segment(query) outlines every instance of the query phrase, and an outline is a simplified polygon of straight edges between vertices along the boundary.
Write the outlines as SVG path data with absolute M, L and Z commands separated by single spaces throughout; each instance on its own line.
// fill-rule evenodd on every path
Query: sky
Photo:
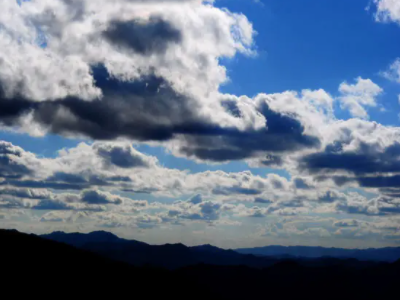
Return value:
M 0 227 L 35 233 L 106 230 L 123 237 L 158 244 L 180 242 L 188 245 L 211 244 L 225 248 L 237 248 L 272 245 L 299 245 L 354 248 L 400 246 L 400 2 L 396 0 L 215 0 L 114 0 L 53 0 L 3 1 L 0 16 L 0 188 Z

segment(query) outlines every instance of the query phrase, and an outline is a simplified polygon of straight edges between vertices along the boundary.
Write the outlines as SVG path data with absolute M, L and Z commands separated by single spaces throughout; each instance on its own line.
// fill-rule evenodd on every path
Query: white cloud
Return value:
M 391 21 L 400 23 L 400 5 L 399 1 L 395 0 L 374 0 L 374 3 L 377 5 L 377 9 L 376 18 L 378 21 L 387 22 Z
M 344 109 L 348 109 L 353 117 L 368 119 L 369 117 L 365 107 L 376 107 L 377 103 L 376 99 L 383 91 L 381 87 L 380 87 L 369 79 L 363 79 L 360 77 L 356 79 L 356 83 L 352 85 L 345 82 L 340 85 L 339 89 L 341 96 L 339 99 L 341 103 L 341 107 Z
M 386 71 L 382 72 L 382 75 L 386 78 L 392 81 L 394 81 L 400 83 L 400 59 L 398 58 L 392 63 Z

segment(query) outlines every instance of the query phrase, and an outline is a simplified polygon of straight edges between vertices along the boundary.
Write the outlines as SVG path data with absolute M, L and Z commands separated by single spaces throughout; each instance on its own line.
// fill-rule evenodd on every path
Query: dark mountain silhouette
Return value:
M 350 264 L 317 264 L 313 266 L 304 265 L 297 261 L 289 260 L 280 261 L 267 268 L 252 268 L 244 266 L 210 265 L 202 264 L 189 266 L 171 271 L 150 267 L 137 267 L 105 258 L 94 253 L 37 236 L 24 234 L 14 231 L 0 231 L 0 263 L 2 274 L 2 292 L 9 297 L 74 298 L 90 297 L 90 299 L 101 297 L 143 299 L 244 299 L 286 299 L 303 297 L 309 299 L 336 299 L 340 298 L 369 299 L 390 299 L 398 293 L 398 285 L 400 277 L 400 262 L 376 264 L 361 269 Z M 182 245 L 165 245 L 164 248 L 170 251 L 170 256 L 176 251 L 189 248 Z M 217 247 L 201 246 L 196 251 L 205 252 L 220 252 Z
M 316 258 L 327 257 L 345 259 L 353 258 L 362 261 L 372 261 L 393 262 L 400 259 L 400 248 L 390 248 L 392 247 L 375 249 L 374 248 L 368 249 L 352 249 L 330 248 L 316 247 L 294 246 L 290 247 L 278 246 L 268 246 L 266 247 L 240 249 L 236 249 L 237 252 L 243 254 L 252 254 L 258 256 L 282 258 L 286 257 L 301 258 Z
M 112 299 L 127 296 L 134 299 L 148 299 L 168 297 L 175 299 L 183 299 L 194 290 L 198 290 L 199 296 L 194 298 L 199 299 L 210 296 L 210 293 L 190 280 L 171 273 L 165 270 L 153 268 L 141 268 L 108 259 L 96 254 L 61 243 L 42 238 L 34 235 L 29 235 L 13 231 L 0 230 L 0 263 L 2 275 L 2 291 L 4 295 L 9 294 L 11 298 L 39 297 L 50 298 L 58 298 L 62 297 L 71 299 L 88 297 L 90 299 L 110 297 Z M 97 233 L 90 236 L 90 238 L 99 237 Z M 103 239 L 106 234 L 99 234 Z M 179 281 L 180 288 L 176 288 Z
M 107 232 L 99 231 L 86 234 L 80 233 L 70 233 L 56 232 L 40 236 L 44 238 L 64 243 L 90 251 L 112 259 L 121 261 L 132 264 L 137 266 L 150 265 L 171 269 L 175 269 L 186 266 L 195 265 L 202 263 L 216 265 L 243 265 L 258 268 L 267 267 L 277 262 L 275 259 L 259 257 L 252 255 L 246 255 L 240 254 L 232 250 L 225 250 L 210 245 L 206 245 L 193 247 L 188 247 L 182 244 L 150 245 L 145 243 L 132 240 L 121 239 L 114 235 Z
M 53 232 L 42 237 L 67 244 L 96 253 L 109 258 L 138 266 L 149 265 L 171 269 L 175 269 L 183 267 L 202 263 L 215 265 L 246 266 L 256 268 L 263 268 L 271 266 L 282 260 L 295 260 L 300 264 L 306 266 L 314 266 L 349 265 L 360 268 L 372 266 L 378 262 L 393 262 L 400 258 L 399 248 L 390 248 L 359 250 L 354 250 L 334 248 L 310 247 L 289 247 L 273 246 L 260 248 L 229 250 L 222 249 L 211 245 L 205 245 L 190 247 L 181 244 L 151 245 L 133 240 L 122 239 L 111 233 L 103 231 L 98 231 L 86 234 L 80 233 Z

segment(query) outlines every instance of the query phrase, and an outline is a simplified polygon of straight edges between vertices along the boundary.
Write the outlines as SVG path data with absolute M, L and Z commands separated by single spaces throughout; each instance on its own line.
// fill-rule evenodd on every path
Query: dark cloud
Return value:
M 82 134 L 99 140 L 110 139 L 125 136 L 138 140 L 168 140 L 180 131 L 191 126 L 188 121 L 192 122 L 197 119 L 195 114 L 196 104 L 188 98 L 175 92 L 165 80 L 151 75 L 134 82 L 122 82 L 110 76 L 104 67 L 96 67 L 93 71 L 93 75 L 96 81 L 96 85 L 102 89 L 104 98 L 90 102 L 75 98 L 69 98 L 50 102 L 42 103 L 39 108 L 35 110 L 34 116 L 35 120 L 47 126 L 55 133 L 65 134 L 69 133 Z
M 256 197 L 254 201 L 255 203 L 266 204 L 270 204 L 273 202 L 271 201 L 270 200 L 258 197 Z
M 284 162 L 282 158 L 282 157 L 275 155 L 269 155 L 264 158 L 265 159 L 260 160 L 260 162 L 263 166 L 268 167 L 274 168 L 282 166 Z
M 377 150 L 374 145 L 361 144 L 360 148 L 353 152 L 343 152 L 340 144 L 335 143 L 327 146 L 324 152 L 311 154 L 302 158 L 300 165 L 302 169 L 306 169 L 314 173 L 318 172 L 337 171 L 339 170 L 346 171 L 356 174 L 386 173 L 393 172 L 400 172 L 400 144 L 396 143 L 387 148 L 383 152 Z
M 149 162 L 144 158 L 146 157 L 137 152 L 133 151 L 132 147 L 128 146 L 112 145 L 102 145 L 95 147 L 97 154 L 103 158 L 107 163 L 123 168 L 148 167 L 149 167 Z
M 293 181 L 296 188 L 297 189 L 310 189 L 313 187 L 310 185 L 304 180 L 300 178 L 295 178 Z
M 235 194 L 250 195 L 257 195 L 262 193 L 262 191 L 256 189 L 239 187 L 240 186 L 235 186 L 231 187 L 221 187 L 215 188 L 211 191 L 215 195 L 231 195 Z
M 91 187 L 90 186 L 89 184 L 74 184 L 66 183 L 50 182 L 46 181 L 26 180 L 7 180 L 0 182 L 0 185 L 9 186 L 11 186 L 23 188 L 46 188 L 60 190 L 81 190 L 87 188 Z
M 87 183 L 86 179 L 79 175 L 74 174 L 70 174 L 62 172 L 56 172 L 56 173 L 48 178 L 47 177 L 47 181 L 52 182 L 64 182 L 74 184 L 83 184 Z
M 32 209 L 39 210 L 53 210 L 51 211 L 58 210 L 71 210 L 71 206 L 67 203 L 59 200 L 55 200 L 47 199 L 39 202 L 39 204 L 33 207 L 32 208 Z
M 393 187 L 400 187 L 400 175 L 396 175 L 394 176 L 384 176 L 364 177 L 360 177 L 356 178 L 356 179 L 362 187 L 380 188 Z
M 49 193 L 45 191 L 44 192 L 38 191 L 34 189 L 23 189 L 7 188 L 4 188 L 0 189 L 0 195 L 4 195 L 16 197 L 20 198 L 37 199 L 45 199 L 49 197 Z
M 322 202 L 331 203 L 340 200 L 345 200 L 345 198 L 341 195 L 338 193 L 334 191 L 328 191 L 318 197 L 318 201 Z
M 154 53 L 161 53 L 165 52 L 171 43 L 180 43 L 182 38 L 181 32 L 168 22 L 164 20 L 156 18 L 153 18 L 145 22 L 135 21 L 124 22 L 118 21 L 112 22 L 107 30 L 102 35 L 112 44 L 126 48 L 143 55 L 150 55 Z
M 393 197 L 400 197 L 400 190 L 396 189 L 400 187 L 400 175 L 387 176 L 383 175 L 372 175 L 370 176 L 318 176 L 316 179 L 320 181 L 331 179 L 335 182 L 336 185 L 341 186 L 350 183 L 358 183 L 361 187 L 368 188 L 377 188 L 382 193 L 388 196 Z
M 0 177 L 11 179 L 15 178 L 19 178 L 23 176 L 32 174 L 32 171 L 26 166 L 17 161 L 16 158 L 21 157 L 22 154 L 18 148 L 9 143 L 5 142 L 0 142 Z
M 205 202 L 200 205 L 201 207 L 201 212 L 203 219 L 210 220 L 215 220 L 219 219 L 219 214 L 221 206 L 220 204 L 211 202 Z
M 82 192 L 82 194 L 81 201 L 85 203 L 92 204 L 122 204 L 123 201 L 120 197 L 109 194 L 104 193 L 94 190 L 87 190 Z
M 199 102 L 188 96 L 178 93 L 162 78 L 154 76 L 148 76 L 132 82 L 118 80 L 110 75 L 104 66 L 93 67 L 93 75 L 97 87 L 101 89 L 103 94 L 103 98 L 91 101 L 70 97 L 62 99 L 32 103 L 26 100 L 10 99 L 0 96 L 0 106 L 13 103 L 14 109 L 8 109 L 6 114 L 0 115 L 0 122 L 6 125 L 18 125 L 18 120 L 24 113 L 31 112 L 34 120 L 54 133 L 68 135 L 84 135 L 97 140 L 110 140 L 122 137 L 127 137 L 140 141 L 166 141 L 178 136 L 181 140 L 180 153 L 190 157 L 219 162 L 249 158 L 264 152 L 280 154 L 320 146 L 319 138 L 305 134 L 303 125 L 294 116 L 286 115 L 271 110 L 266 103 L 259 104 L 258 111 L 267 119 L 267 127 L 258 130 L 250 129 L 244 131 L 233 127 L 222 127 L 199 115 Z M 127 156 L 118 158 L 110 152 L 107 157 L 118 166 L 141 165 L 138 161 Z M 274 154 L 264 161 L 266 165 L 279 165 L 283 162 L 280 156 Z
M 208 132 L 204 131 L 200 134 L 195 132 L 191 135 L 185 136 L 186 141 L 185 146 L 181 147 L 181 152 L 189 156 L 194 156 L 201 159 L 221 162 L 232 160 L 238 160 L 251 157 L 257 153 L 262 151 L 279 153 L 296 151 L 301 149 L 318 147 L 320 144 L 319 138 L 304 134 L 304 127 L 295 117 L 281 114 L 270 109 L 266 103 L 262 103 L 258 110 L 267 119 L 267 127 L 259 130 L 254 130 L 242 131 L 230 128 L 213 128 Z M 277 156 L 273 155 L 273 164 L 278 164 L 282 163 L 281 158 Z M 266 160 L 267 165 L 269 160 Z

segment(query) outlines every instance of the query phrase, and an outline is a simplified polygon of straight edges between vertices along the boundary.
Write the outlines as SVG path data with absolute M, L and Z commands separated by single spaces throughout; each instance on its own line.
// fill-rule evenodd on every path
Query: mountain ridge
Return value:
M 327 262 L 332 263 L 332 259 L 349 260 L 353 259 L 366 262 L 393 262 L 400 259 L 400 248 L 393 247 L 373 249 L 353 249 L 295 246 L 272 246 L 238 249 L 224 249 L 208 244 L 189 247 L 181 243 L 174 244 L 152 245 L 140 241 L 124 239 L 105 231 L 98 231 L 89 233 L 74 233 L 56 232 L 40 236 L 41 237 L 61 242 L 80 248 L 91 251 L 110 258 L 136 265 L 154 265 L 174 269 L 190 265 L 205 263 L 221 265 L 242 265 L 259 268 L 268 267 L 282 260 L 298 260 L 305 264 L 316 264 L 310 260 L 317 259 Z

